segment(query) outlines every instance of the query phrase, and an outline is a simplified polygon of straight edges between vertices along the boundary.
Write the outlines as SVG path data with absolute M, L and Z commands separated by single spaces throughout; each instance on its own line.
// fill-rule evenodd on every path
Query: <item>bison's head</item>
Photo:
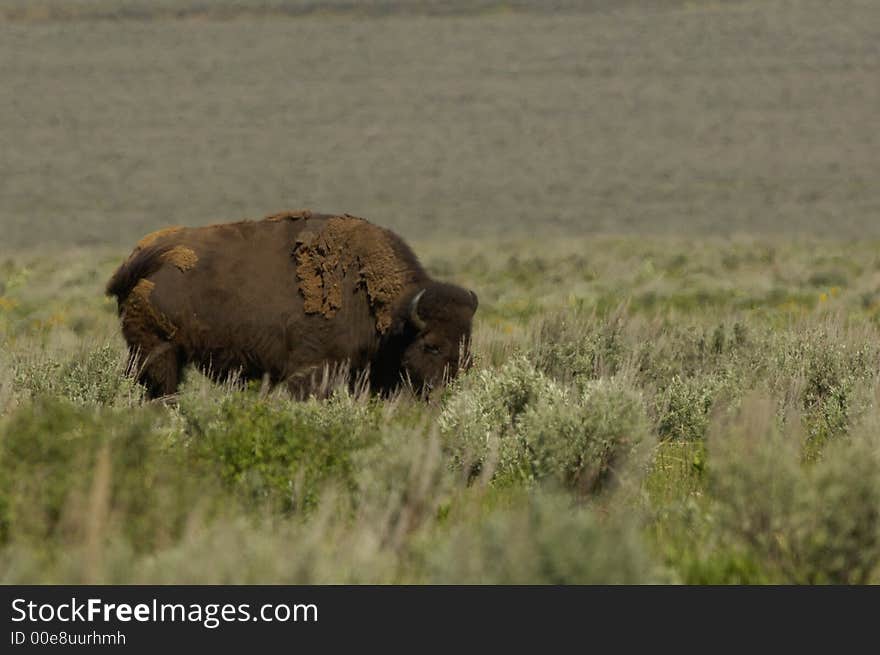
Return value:
M 413 337 L 404 350 L 402 364 L 405 373 L 417 389 L 426 390 L 455 376 L 461 367 L 468 365 L 472 322 L 478 303 L 476 293 L 457 286 L 441 283 L 432 283 L 414 294 L 407 306 L 407 317 Z

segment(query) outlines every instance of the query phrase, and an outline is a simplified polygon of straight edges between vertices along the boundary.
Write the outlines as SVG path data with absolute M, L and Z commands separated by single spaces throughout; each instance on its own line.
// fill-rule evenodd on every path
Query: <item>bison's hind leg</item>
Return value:
M 130 371 L 135 375 L 137 380 L 146 387 L 149 397 L 154 399 L 174 395 L 178 389 L 181 369 L 178 350 L 174 345 L 166 341 L 162 341 L 146 348 L 142 345 L 130 346 Z
M 128 371 L 145 387 L 150 398 L 160 398 L 177 393 L 177 388 L 180 382 L 180 358 L 177 348 L 165 340 L 151 345 L 139 344 L 130 344 L 128 349 L 129 355 Z
M 152 285 L 142 280 L 135 288 L 125 303 L 122 314 L 122 329 L 124 337 L 129 346 L 129 370 L 146 388 L 151 399 L 176 394 L 180 378 L 181 360 L 179 347 L 170 341 L 173 334 L 173 326 L 149 303 L 149 293 L 152 289 Z

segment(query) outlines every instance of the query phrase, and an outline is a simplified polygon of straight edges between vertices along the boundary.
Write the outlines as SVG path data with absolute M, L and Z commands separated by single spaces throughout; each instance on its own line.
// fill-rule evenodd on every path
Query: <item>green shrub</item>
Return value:
M 633 525 L 599 521 L 590 510 L 574 507 L 566 497 L 540 493 L 519 499 L 514 508 L 496 511 L 487 516 L 479 515 L 475 520 L 457 523 L 451 529 L 435 534 L 422 547 L 419 569 L 428 583 L 489 584 L 638 584 L 662 581 L 665 577 L 646 552 Z
M 605 375 L 613 375 L 619 370 L 626 352 L 626 345 L 622 331 L 622 321 L 619 312 L 610 314 L 600 320 L 582 315 L 579 311 L 555 315 L 541 322 L 535 343 L 532 347 L 532 359 L 540 371 L 561 382 L 591 379 Z
M 640 394 L 620 379 L 604 380 L 593 381 L 570 401 L 560 398 L 544 397 L 524 414 L 519 425 L 524 457 L 518 471 L 527 479 L 553 478 L 566 485 L 584 491 L 593 492 L 603 488 L 637 446 L 645 439 L 648 431 L 648 424 Z
M 15 396 L 16 385 L 15 384 L 11 360 L 3 351 L 3 345 L 0 343 L 0 417 L 4 414 L 12 403 Z
M 127 356 L 118 348 L 108 343 L 97 347 L 82 350 L 66 360 L 58 360 L 44 353 L 23 355 L 12 362 L 15 384 L 20 389 L 26 390 L 33 396 L 45 396 L 65 398 L 78 404 L 95 404 L 99 405 L 128 404 L 143 399 L 143 390 L 126 374 Z
M 400 546 L 408 535 L 439 516 L 448 508 L 455 491 L 455 478 L 443 455 L 441 439 L 436 428 L 419 425 L 412 427 L 396 425 L 387 425 L 380 440 L 371 446 L 354 454 L 355 485 L 357 490 L 353 496 L 358 516 L 373 526 L 383 543 L 395 547 Z
M 223 519 L 197 524 L 177 542 L 156 552 L 154 556 L 135 560 L 126 578 L 144 584 L 355 584 L 394 582 L 395 553 L 382 549 L 373 526 L 352 521 L 331 510 L 319 509 L 308 523 L 292 518 L 259 520 L 238 513 Z
M 82 542 L 90 533 L 116 523 L 121 526 L 121 536 L 137 550 L 149 549 L 156 541 L 178 532 L 197 497 L 211 487 L 211 477 L 199 478 L 204 472 L 168 447 L 162 438 L 162 415 L 153 408 L 134 412 L 105 409 L 89 409 L 63 401 L 46 398 L 20 406 L 0 426 L 0 543 L 23 541 L 40 546 L 47 540 Z
M 283 511 L 312 508 L 316 503 L 322 486 L 331 481 L 351 490 L 355 489 L 351 453 L 377 440 L 381 413 L 376 403 L 364 401 L 343 392 L 336 393 L 330 400 L 297 402 L 282 396 L 261 397 L 251 392 L 229 392 L 218 401 L 202 401 L 183 395 L 180 407 L 194 451 L 204 460 L 215 464 L 223 481 L 249 501 L 279 503 Z
M 697 494 L 682 502 L 665 507 L 655 515 L 648 528 L 647 534 L 658 554 L 681 582 L 692 585 L 703 584 L 767 584 L 773 580 L 765 569 L 762 554 L 739 546 L 718 529 L 718 522 L 704 498 Z
M 783 377 L 775 384 L 782 392 L 786 384 L 797 392 L 799 408 L 804 414 L 804 424 L 813 449 L 818 450 L 829 440 L 846 433 L 869 403 L 870 388 L 876 378 L 876 363 L 880 355 L 876 347 L 861 338 L 855 339 L 846 334 L 835 334 L 823 329 L 810 331 L 787 338 L 776 348 L 776 366 Z
M 749 414 L 719 429 L 710 441 L 710 489 L 717 516 L 717 528 L 723 540 L 760 562 L 771 579 L 779 582 L 848 584 L 870 582 L 880 566 L 880 443 L 874 431 L 856 436 L 849 441 L 830 444 L 819 461 L 812 465 L 802 465 L 801 444 L 796 434 L 780 433 L 770 402 L 752 402 L 745 409 Z
M 723 383 L 718 377 L 709 375 L 683 379 L 676 375 L 669 382 L 667 388 L 658 396 L 658 435 L 663 439 L 699 440 L 705 437 L 710 414 Z
M 552 480 L 587 491 L 595 491 L 605 483 L 615 467 L 644 437 L 647 423 L 640 395 L 619 380 L 599 380 L 588 384 L 582 391 L 572 391 L 564 388 L 534 368 L 523 357 L 514 359 L 497 371 L 486 369 L 477 372 L 453 394 L 439 419 L 455 464 L 474 474 L 490 469 L 496 482 L 510 484 Z
M 517 427 L 523 413 L 542 399 L 562 403 L 568 396 L 561 386 L 538 371 L 521 355 L 512 359 L 498 370 L 480 369 L 457 382 L 439 418 L 440 427 L 447 439 L 447 445 L 454 465 L 475 475 L 488 467 L 493 469 L 493 459 L 497 461 L 498 471 L 508 471 L 517 467 L 522 456 L 523 446 Z

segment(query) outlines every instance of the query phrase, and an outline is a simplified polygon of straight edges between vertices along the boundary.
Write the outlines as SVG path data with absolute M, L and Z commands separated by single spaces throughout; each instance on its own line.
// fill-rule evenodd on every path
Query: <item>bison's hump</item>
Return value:
M 311 218 L 312 212 L 306 208 L 302 210 L 285 211 L 266 216 L 264 220 L 274 222 L 288 220 L 298 220 Z
M 418 269 L 418 265 L 401 245 L 399 238 L 390 231 L 372 224 L 364 219 L 348 215 L 330 218 L 313 230 L 308 228 L 299 234 L 294 251 L 299 290 L 304 299 L 304 312 L 332 318 L 343 303 L 343 281 L 347 272 L 354 271 L 365 289 L 376 321 L 376 328 L 379 333 L 386 333 L 392 322 L 392 310 L 395 300 L 412 280 Z

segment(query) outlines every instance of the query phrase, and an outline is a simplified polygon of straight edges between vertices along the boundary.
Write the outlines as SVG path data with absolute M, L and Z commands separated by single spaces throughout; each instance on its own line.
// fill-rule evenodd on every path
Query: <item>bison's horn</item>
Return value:
M 473 290 L 469 290 L 470 298 L 471 296 L 474 311 L 477 311 L 476 310 L 478 306 L 478 299 L 477 295 Z
M 418 314 L 418 304 L 426 289 L 422 289 L 412 299 L 409 306 L 409 316 L 412 323 L 417 329 L 422 330 L 426 327 L 425 321 L 420 318 Z

